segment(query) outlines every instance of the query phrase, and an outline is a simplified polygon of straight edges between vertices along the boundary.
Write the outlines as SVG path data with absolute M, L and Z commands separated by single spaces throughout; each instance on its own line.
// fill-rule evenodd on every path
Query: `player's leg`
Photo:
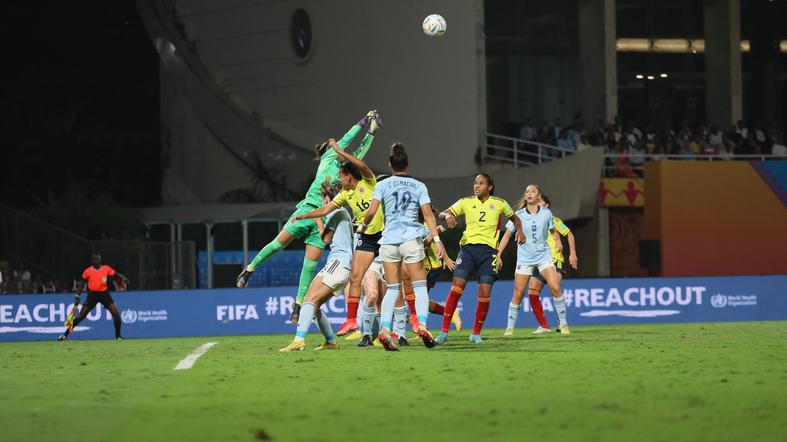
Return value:
M 304 303 L 301 308 L 301 313 L 298 320 L 295 336 L 292 342 L 287 346 L 281 349 L 280 352 L 288 352 L 304 350 L 305 346 L 304 341 L 313 320 L 320 307 L 324 301 L 330 298 L 333 293 L 333 289 L 324 283 L 323 279 L 324 275 L 322 271 L 313 280 L 306 295 Z
M 304 238 L 305 248 L 304 258 L 299 279 L 299 284 L 295 302 L 291 316 L 291 322 L 297 322 L 301 304 L 309 288 L 314 276 L 318 262 L 321 258 L 325 245 L 322 240 L 319 230 L 316 224 L 312 219 L 307 220 L 300 220 L 294 223 L 289 224 L 290 229 L 290 234 L 297 238 Z M 299 212 L 307 211 L 308 207 L 299 209 Z
M 478 299 L 473 330 L 472 334 L 469 337 L 469 341 L 473 343 L 482 343 L 480 333 L 488 313 L 490 304 L 492 287 L 497 277 L 497 252 L 494 248 L 483 245 L 474 247 L 476 266 L 475 271 L 478 275 L 479 280 L 478 289 Z
M 418 320 L 418 329 L 417 333 L 427 348 L 432 348 L 437 344 L 428 330 L 427 323 L 429 304 L 429 300 L 426 277 L 426 272 L 424 264 L 425 254 L 421 238 L 405 242 L 401 247 L 404 266 L 409 274 L 412 281 L 412 286 L 415 296 L 415 309 Z
M 77 316 L 73 322 L 73 329 L 75 329 L 81 321 L 85 319 L 89 313 L 93 310 L 98 303 L 96 296 L 88 292 L 87 298 L 83 304 Z M 57 340 L 65 340 L 69 336 L 70 332 L 67 328 L 62 335 Z
M 440 269 L 432 269 L 427 272 L 427 290 L 429 291 L 436 286 L 436 284 L 443 269 L 439 268 Z M 429 313 L 438 315 L 442 317 L 445 312 L 445 306 L 430 298 Z M 461 317 L 455 308 L 451 321 L 457 331 L 461 331 L 462 325 Z
M 557 271 L 554 265 L 550 261 L 549 265 L 545 264 L 539 270 L 546 280 L 550 291 L 553 297 L 553 303 L 559 319 L 559 329 L 561 334 L 566 335 L 570 334 L 569 327 L 566 318 L 566 303 L 561 290 L 562 277 Z
M 537 269 L 531 279 L 528 293 L 529 303 L 536 319 L 539 324 L 538 328 L 531 333 L 533 334 L 539 334 L 552 332 L 546 319 L 540 297 L 540 293 L 544 286 L 546 281 Z
M 289 220 L 288 223 L 271 242 L 264 246 L 246 267 L 237 278 L 236 285 L 239 288 L 245 287 L 247 284 L 252 272 L 261 264 L 273 255 L 288 246 L 296 237 L 290 232 Z
M 417 333 L 418 327 L 418 320 L 415 305 L 415 294 L 413 290 L 411 277 L 405 265 L 403 263 L 400 268 L 402 281 L 402 291 L 410 313 L 409 318 L 411 329 L 414 333 Z
M 359 329 L 359 325 L 357 321 L 357 316 L 360 299 L 362 281 L 364 276 L 374 260 L 375 256 L 374 252 L 356 249 L 352 257 L 351 270 L 349 286 L 349 294 L 346 300 L 347 312 L 346 320 L 342 325 L 337 332 L 340 337 Z
M 380 276 L 378 272 L 373 268 L 378 266 L 374 264 L 366 273 L 362 281 L 362 286 L 364 295 L 361 307 L 361 330 L 363 334 L 362 338 L 358 343 L 358 347 L 366 347 L 372 343 L 372 326 L 374 321 L 377 303 L 379 295 L 379 280 Z
M 529 274 L 520 273 L 521 266 L 517 266 L 517 271 L 514 276 L 514 289 L 511 303 L 509 305 L 507 326 L 503 336 L 509 336 L 513 335 L 513 331 L 518 314 L 521 301 L 523 299 L 529 280 L 532 284 L 532 280 Z
M 409 344 L 406 338 L 407 320 L 407 308 L 405 305 L 405 300 L 402 292 L 400 290 L 400 295 L 394 307 L 392 338 L 396 339 L 401 347 L 402 345 L 406 346 Z
M 383 264 L 386 282 L 386 291 L 381 304 L 381 328 L 379 336 L 380 341 L 387 351 L 395 351 L 399 349 L 392 343 L 391 336 L 393 320 L 393 312 L 396 302 L 400 295 L 400 263 L 392 260 L 398 257 L 398 245 L 386 245 L 381 248 L 381 254 L 384 254 L 383 250 L 390 248 L 391 253 L 386 253 L 383 257 Z
M 440 335 L 436 337 L 435 341 L 439 344 L 446 342 L 450 325 L 453 317 L 457 309 L 457 305 L 466 285 L 472 269 L 472 259 L 466 251 L 466 247 L 462 247 L 456 261 L 457 264 L 453 275 L 451 288 L 445 302 L 445 308 Z
M 105 303 L 103 301 L 102 304 L 110 313 L 112 315 L 115 333 L 116 340 L 120 340 L 123 339 L 121 332 L 121 327 L 122 323 L 121 316 L 114 302 L 111 297 L 111 295 L 107 294 L 109 297 L 109 301 Z

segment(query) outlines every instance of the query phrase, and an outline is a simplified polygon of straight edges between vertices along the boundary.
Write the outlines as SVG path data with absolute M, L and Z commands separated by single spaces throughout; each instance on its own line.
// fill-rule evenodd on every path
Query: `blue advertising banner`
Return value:
M 582 279 L 565 280 L 563 290 L 567 302 L 568 322 L 573 325 L 742 321 L 787 320 L 787 275 L 767 276 L 676 278 Z M 113 294 L 123 320 L 123 335 L 128 338 L 294 333 L 294 328 L 288 319 L 294 301 L 295 287 L 146 292 L 119 292 Z M 0 341 L 53 340 L 62 332 L 65 319 L 72 306 L 73 296 L 69 294 L 56 295 L 0 295 Z M 99 305 L 77 328 L 70 339 L 113 339 L 112 319 L 108 312 Z M 500 281 L 494 286 L 491 307 L 484 327 L 505 327 L 508 307 L 513 289 L 513 281 Z M 470 283 L 466 289 L 460 307 L 462 318 L 469 326 L 473 321 L 476 302 L 476 284 Z M 333 324 L 339 324 L 345 320 L 345 303 L 339 296 L 324 304 L 323 309 Z M 526 297 L 519 318 L 518 327 L 536 327 Z M 430 297 L 441 302 L 446 298 L 451 283 L 442 282 L 430 292 Z M 544 292 L 541 299 L 550 324 L 557 324 L 551 297 Z M 430 315 L 430 327 L 439 328 L 439 316 Z

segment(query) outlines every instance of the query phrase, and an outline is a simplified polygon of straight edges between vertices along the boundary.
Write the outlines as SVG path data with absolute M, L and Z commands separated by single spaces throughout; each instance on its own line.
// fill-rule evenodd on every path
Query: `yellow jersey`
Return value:
M 562 253 L 556 250 L 556 243 L 553 236 L 550 233 L 547 237 L 547 241 L 550 248 L 552 258 L 553 262 L 562 264 L 564 261 L 564 257 Z M 561 219 L 553 215 L 553 223 L 556 230 L 561 236 L 567 236 L 570 230 L 564 223 Z
M 337 194 L 331 202 L 339 209 L 344 205 L 349 206 L 355 217 L 355 222 L 356 226 L 361 225 L 368 209 L 370 205 L 371 198 L 377 182 L 376 177 L 367 178 L 363 177 L 357 184 L 355 189 L 346 189 Z M 384 229 L 383 210 L 378 210 L 364 233 L 370 235 L 378 233 Z
M 443 265 L 442 259 L 438 257 L 436 246 L 433 240 L 428 247 L 425 247 L 425 254 L 424 265 L 427 272 L 434 269 L 442 269 Z M 423 225 L 428 229 L 428 227 L 425 222 Z
M 460 242 L 460 246 L 467 244 L 484 244 L 496 249 L 500 229 L 502 225 L 502 220 L 509 218 L 514 215 L 514 211 L 505 200 L 490 195 L 486 201 L 482 202 L 475 196 L 460 199 L 448 209 L 456 216 L 465 215 L 466 228 Z

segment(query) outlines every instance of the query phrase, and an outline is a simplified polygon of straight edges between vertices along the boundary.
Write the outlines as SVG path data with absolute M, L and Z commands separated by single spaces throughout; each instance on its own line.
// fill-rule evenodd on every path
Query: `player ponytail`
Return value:
M 526 207 L 527 206 L 526 193 L 528 187 L 532 186 L 538 191 L 539 197 L 542 197 L 543 195 L 540 188 L 537 184 L 531 184 L 527 186 L 526 186 L 525 190 L 518 201 L 516 205 L 516 210 L 522 209 Z
M 546 195 L 542 194 L 541 195 L 541 200 L 543 200 L 545 204 L 546 207 L 549 208 L 551 207 L 551 201 Z
M 401 172 L 405 171 L 408 168 L 409 164 L 408 156 L 407 155 L 404 144 L 399 142 L 395 142 L 391 147 L 391 152 L 389 158 L 389 164 L 391 168 L 394 173 Z
M 322 143 L 315 144 L 315 160 L 319 160 L 324 153 L 330 148 L 328 141 L 326 141 Z

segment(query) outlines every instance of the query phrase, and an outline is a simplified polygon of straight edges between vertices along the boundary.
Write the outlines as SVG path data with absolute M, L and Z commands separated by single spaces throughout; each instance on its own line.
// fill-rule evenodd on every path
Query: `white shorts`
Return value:
M 538 268 L 539 272 L 543 272 L 546 269 L 550 267 L 555 268 L 555 265 L 550 258 L 550 261 L 541 263 L 537 265 L 517 265 L 516 267 L 515 274 L 528 276 L 532 276 L 533 272 L 536 267 Z
M 370 272 L 376 273 L 378 279 L 385 281 L 384 280 L 384 272 L 383 265 L 381 261 L 373 261 L 368 270 L 367 269 L 367 273 Z
M 350 277 L 350 270 L 344 267 L 340 260 L 329 260 L 317 275 L 318 276 L 322 277 L 322 283 L 326 285 L 335 291 L 341 291 L 348 284 Z
M 406 264 L 415 263 L 425 260 L 425 253 L 422 238 L 416 238 L 400 244 L 385 244 L 380 246 L 380 257 L 383 262 L 396 263 L 402 262 Z

